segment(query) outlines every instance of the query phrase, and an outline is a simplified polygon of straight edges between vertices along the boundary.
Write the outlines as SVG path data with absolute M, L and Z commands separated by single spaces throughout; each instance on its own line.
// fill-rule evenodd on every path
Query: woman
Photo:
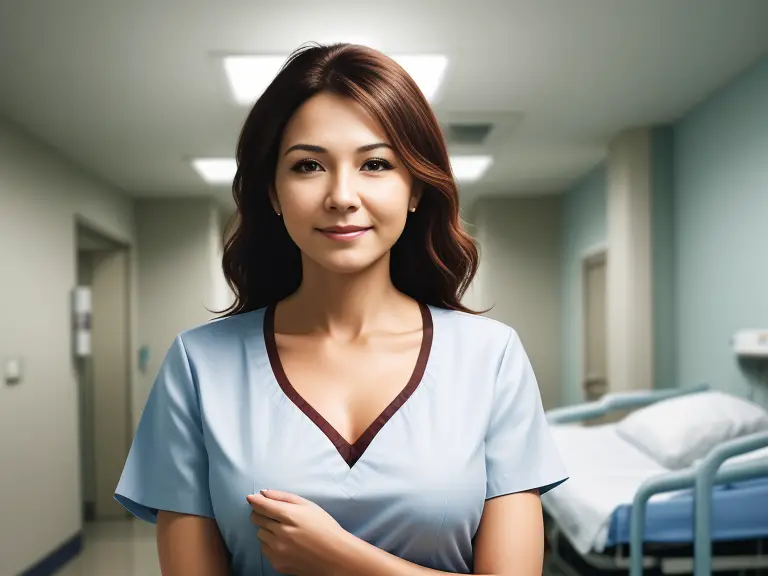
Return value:
M 388 57 L 359 45 L 310 46 L 295 52 L 247 117 L 239 142 L 234 192 L 238 210 L 237 226 L 225 247 L 224 270 L 237 299 L 221 320 L 179 334 L 168 352 L 145 409 L 115 496 L 130 512 L 157 525 L 159 556 L 164 575 L 315 575 L 541 574 L 543 531 L 539 495 L 563 481 L 566 475 L 549 435 L 534 374 L 517 334 L 509 327 L 467 311 L 459 301 L 477 269 L 477 250 L 460 225 L 457 190 L 437 120 L 413 80 Z

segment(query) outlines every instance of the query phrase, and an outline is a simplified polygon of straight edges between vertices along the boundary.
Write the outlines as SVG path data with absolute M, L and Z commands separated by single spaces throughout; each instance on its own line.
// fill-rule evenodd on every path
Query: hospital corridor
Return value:
M 768 576 L 768 0 L 570 0 L 187 2 L 180 0 L 0 0 L 0 576 L 160 576 L 159 547 L 165 546 L 164 576 L 224 574 L 265 574 L 385 574 L 392 576 L 461 573 L 531 576 L 541 561 L 543 576 Z M 321 568 L 259 540 L 293 522 L 258 509 L 262 488 L 296 493 L 268 510 L 302 510 L 308 533 L 330 549 Z M 351 319 L 360 309 L 373 311 L 370 338 L 327 320 L 328 341 L 319 340 L 327 318 Z M 533 493 L 544 527 L 513 510 Z M 171 518 L 198 527 L 171 543 Z M 529 534 L 530 551 L 511 534 Z

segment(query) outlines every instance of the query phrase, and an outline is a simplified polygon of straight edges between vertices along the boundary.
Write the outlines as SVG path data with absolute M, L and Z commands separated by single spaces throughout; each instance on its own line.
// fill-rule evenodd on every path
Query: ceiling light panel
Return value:
M 467 156 L 452 156 L 450 159 L 452 170 L 456 179 L 461 182 L 474 182 L 482 178 L 493 162 L 492 157 L 483 155 L 469 155 Z
M 446 56 L 440 55 L 393 55 L 392 59 L 396 61 L 413 79 L 427 99 L 430 103 L 435 99 L 443 82 L 448 64 L 448 60 Z
M 234 55 L 223 58 L 223 65 L 233 97 L 239 105 L 248 106 L 253 105 L 274 79 L 289 56 L 269 55 Z M 414 55 L 405 54 L 392 56 L 414 80 L 430 103 L 435 99 L 443 82 L 448 65 L 448 58 L 443 55 L 430 54 L 424 55 Z
M 238 104 L 243 105 L 252 105 L 259 98 L 276 76 L 288 57 L 270 55 L 268 56 L 230 56 L 224 58 L 224 68 L 232 94 Z
M 236 160 L 233 158 L 199 158 L 192 161 L 192 166 L 206 183 L 213 185 L 231 185 L 233 181 L 237 168 Z

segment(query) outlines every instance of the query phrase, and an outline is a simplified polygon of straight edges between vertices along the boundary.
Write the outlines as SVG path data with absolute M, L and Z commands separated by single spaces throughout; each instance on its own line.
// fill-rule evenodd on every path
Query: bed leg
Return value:
M 560 556 L 559 549 L 560 530 L 555 524 L 546 537 L 549 542 L 548 555 L 544 557 L 556 565 L 559 570 L 567 576 L 582 576 Z

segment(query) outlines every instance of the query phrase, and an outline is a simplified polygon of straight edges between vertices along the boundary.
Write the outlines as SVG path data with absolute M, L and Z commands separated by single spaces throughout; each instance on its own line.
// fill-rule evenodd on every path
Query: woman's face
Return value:
M 296 112 L 285 129 L 279 151 L 274 190 L 271 194 L 272 206 L 283 218 L 287 231 L 304 255 L 323 268 L 338 273 L 355 273 L 367 268 L 387 255 L 403 231 L 409 210 L 415 209 L 418 198 L 413 189 L 413 179 L 392 147 L 381 125 L 353 100 L 321 92 L 303 104 Z

